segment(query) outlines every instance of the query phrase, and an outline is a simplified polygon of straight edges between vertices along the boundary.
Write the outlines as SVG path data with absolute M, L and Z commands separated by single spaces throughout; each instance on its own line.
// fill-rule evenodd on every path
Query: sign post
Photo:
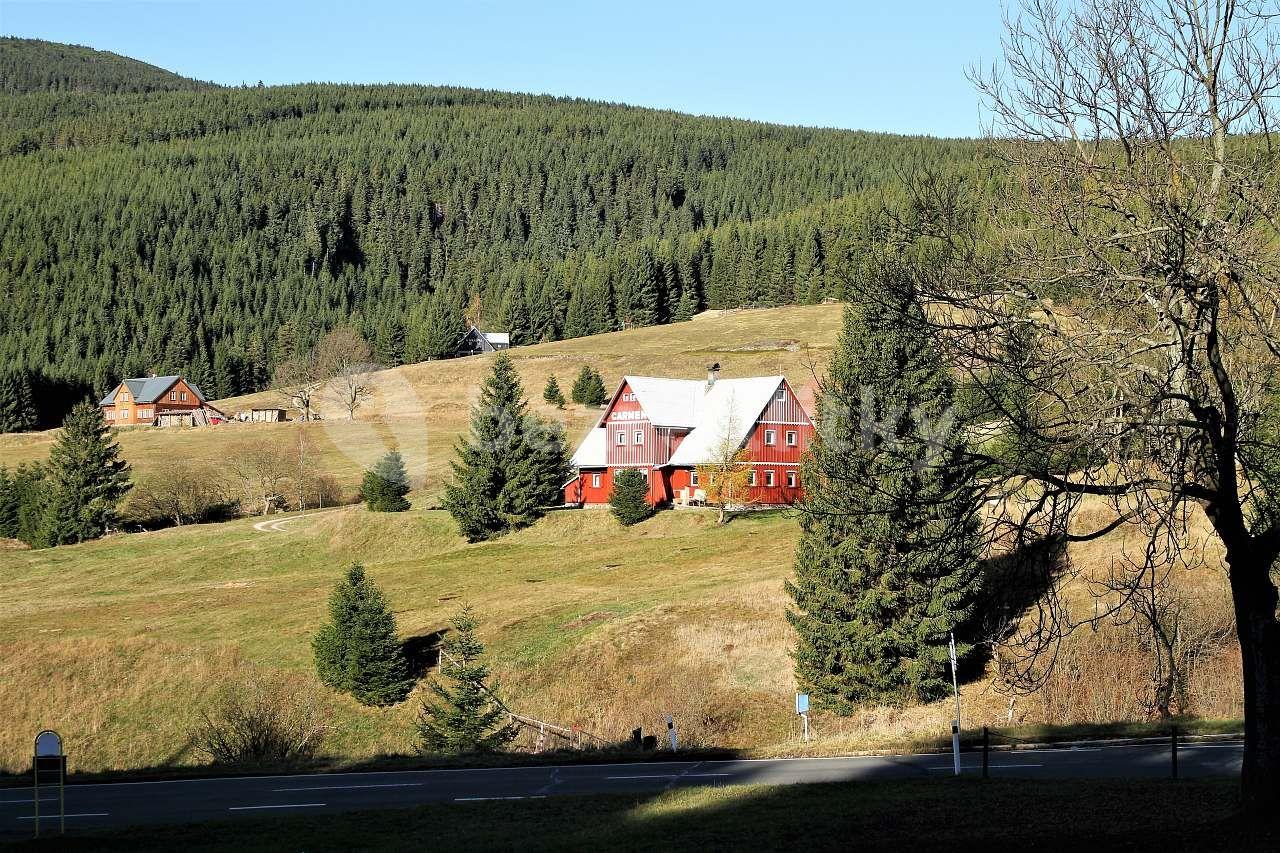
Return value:
M 957 776 L 961 774 L 960 750 L 960 731 L 961 721 L 960 698 L 958 691 L 957 654 L 954 633 L 950 634 L 949 649 L 950 662 L 956 706 L 956 713 L 952 723 L 952 739 L 954 774 Z
M 809 695 L 804 693 L 796 693 L 796 713 L 802 718 L 803 724 L 803 741 L 808 742 L 810 738 L 809 725 L 809 714 L 810 704 Z
M 33 756 L 34 812 L 35 835 L 39 838 L 41 816 L 40 811 L 42 775 L 46 778 L 53 776 L 58 792 L 59 834 L 65 833 L 65 786 L 66 758 L 61 737 L 56 731 L 44 730 L 35 737 Z

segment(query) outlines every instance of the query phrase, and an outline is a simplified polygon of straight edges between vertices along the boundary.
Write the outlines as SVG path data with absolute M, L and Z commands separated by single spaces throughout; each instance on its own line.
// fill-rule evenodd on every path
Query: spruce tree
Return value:
M 441 644 L 440 675 L 449 683 L 445 684 L 433 676 L 427 683 L 431 696 L 424 698 L 417 726 L 421 752 L 454 754 L 498 751 L 511 742 L 517 734 L 515 726 L 508 721 L 508 712 L 488 684 L 489 669 L 483 661 L 484 647 L 476 635 L 478 624 L 469 605 L 453 618 Z
M 25 372 L 17 370 L 8 370 L 0 375 L 0 433 L 29 431 L 37 426 L 37 415 L 33 400 L 30 378 Z
M 602 405 L 608 401 L 608 392 L 600 374 L 588 365 L 584 365 L 580 371 L 571 390 L 571 397 L 574 403 L 590 406 L 597 406 Z
M 407 472 L 400 454 L 396 451 L 391 451 L 386 454 L 370 469 L 365 472 L 361 488 L 361 496 L 369 510 L 379 512 L 403 512 L 411 507 L 405 497 L 410 490 Z
M 338 691 L 349 693 L 364 705 L 387 706 L 403 700 L 412 689 L 413 683 L 398 635 L 395 619 L 381 591 L 365 574 L 363 566 L 354 563 L 332 592 L 329 603 L 330 619 L 313 638 L 313 649 L 317 673 L 322 683 Z
M 563 442 L 557 451 L 554 441 L 544 440 L 544 434 L 556 431 L 528 415 L 520 379 L 507 352 L 498 352 L 491 373 L 483 385 L 479 401 L 472 411 L 470 436 L 457 446 L 457 458 L 452 462 L 453 480 L 446 487 L 443 503 L 455 519 L 463 536 L 474 543 L 534 523 L 555 498 L 548 484 L 564 475 Z
M 648 500 L 649 482 L 638 469 L 628 469 L 621 470 L 614 478 L 609 500 L 611 511 L 622 525 L 630 526 L 645 520 L 655 514 L 655 508 Z
M 100 537 L 115 524 L 118 505 L 131 486 L 128 465 L 123 459 L 99 408 L 86 400 L 75 405 L 65 419 L 58 439 L 50 453 L 49 476 L 49 499 L 41 541 L 47 545 L 69 544 Z
M 821 705 L 843 713 L 861 702 L 931 700 L 948 691 L 948 636 L 971 615 L 980 582 L 974 474 L 962 461 L 960 432 L 952 421 L 953 380 L 928 339 L 918 333 L 921 310 L 908 291 L 892 279 L 872 289 L 861 306 L 846 309 L 843 331 L 818 403 L 819 432 L 801 472 L 807 495 L 799 506 L 802 534 L 797 550 L 794 580 L 785 584 L 796 605 L 786 615 L 797 632 L 796 680 Z M 972 646 L 957 636 L 958 651 L 963 657 Z
M 555 376 L 551 374 L 548 378 L 544 389 L 543 396 L 544 401 L 555 406 L 559 409 L 563 409 L 566 402 L 564 395 Z

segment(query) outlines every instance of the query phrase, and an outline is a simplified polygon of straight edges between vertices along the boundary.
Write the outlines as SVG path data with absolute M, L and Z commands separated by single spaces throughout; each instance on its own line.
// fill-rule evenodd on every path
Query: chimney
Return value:
M 719 363 L 713 363 L 707 367 L 707 377 L 706 390 L 711 390 L 718 378 L 721 368 Z

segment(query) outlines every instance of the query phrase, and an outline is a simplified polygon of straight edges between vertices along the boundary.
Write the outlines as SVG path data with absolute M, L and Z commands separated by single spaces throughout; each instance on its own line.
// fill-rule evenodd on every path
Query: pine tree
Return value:
M 411 507 L 405 497 L 410 490 L 407 472 L 400 454 L 396 451 L 389 451 L 373 467 L 365 472 L 361 488 L 361 497 L 370 511 L 383 512 L 403 512 Z
M 629 526 L 639 523 L 654 515 L 655 508 L 648 500 L 649 483 L 645 476 L 637 469 L 623 469 L 613 478 L 613 486 L 609 499 L 611 511 L 621 524 Z
M 948 691 L 948 638 L 971 614 L 980 583 L 973 474 L 961 461 L 959 432 L 951 419 L 954 390 L 950 375 L 927 339 L 914 332 L 925 325 L 903 320 L 922 311 L 907 289 L 890 281 L 873 289 L 860 308 L 846 309 L 844 328 L 819 400 L 819 433 L 801 473 L 807 494 L 800 507 L 801 531 L 793 580 L 785 585 L 796 605 L 786 616 L 797 632 L 796 673 L 799 684 L 824 706 L 844 713 L 863 701 L 934 700 Z M 958 636 L 957 648 L 963 657 L 972 647 Z
M 17 370 L 8 370 L 0 375 L 0 433 L 29 431 L 37 426 L 37 415 L 33 400 L 30 378 L 25 372 Z
M 602 405 L 608 401 L 608 394 L 601 375 L 588 365 L 584 365 L 580 371 L 571 390 L 571 397 L 574 403 L 591 406 L 597 406 Z
M 41 540 L 43 544 L 56 545 L 79 542 L 100 537 L 115 524 L 117 507 L 130 488 L 128 464 L 120 458 L 120 451 L 97 406 L 85 401 L 74 406 L 64 421 L 60 435 L 50 453 L 49 482 L 49 501 Z
M 491 371 L 482 388 L 480 400 L 472 411 L 470 436 L 457 447 L 457 457 L 452 464 L 453 480 L 446 487 L 443 504 L 453 516 L 463 536 L 472 542 L 487 539 L 531 524 L 538 519 L 555 496 L 548 494 L 548 482 L 564 474 L 551 443 L 541 440 L 531 441 L 531 433 L 544 433 L 546 427 L 528 415 L 522 387 L 510 357 L 506 352 L 498 352 Z
M 411 691 L 413 684 L 398 636 L 395 619 L 381 591 L 365 574 L 363 566 L 354 563 L 332 592 L 329 603 L 330 619 L 312 639 L 317 673 L 322 683 L 336 690 L 349 693 L 364 705 L 387 706 L 403 700 Z
M 543 395 L 543 400 L 559 409 L 563 409 L 566 403 L 566 400 L 555 376 L 552 375 L 548 377 L 544 390 Z
M 508 712 L 488 684 L 489 668 L 483 663 L 484 647 L 476 635 L 478 624 L 469 605 L 455 617 L 441 644 L 440 673 L 450 683 L 446 685 L 433 677 L 427 683 L 432 696 L 424 699 L 417 726 L 421 752 L 455 754 L 499 751 L 516 737 L 517 730 L 508 720 Z

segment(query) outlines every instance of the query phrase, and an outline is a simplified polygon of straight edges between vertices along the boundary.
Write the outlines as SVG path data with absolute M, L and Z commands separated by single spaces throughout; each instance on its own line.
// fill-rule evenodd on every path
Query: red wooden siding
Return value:
M 655 430 L 625 382 L 605 415 L 606 441 L 606 461 L 609 466 L 651 466 L 655 464 L 657 439 Z M 638 434 L 641 440 L 639 444 L 635 440 Z M 623 439 L 619 443 L 620 433 Z

